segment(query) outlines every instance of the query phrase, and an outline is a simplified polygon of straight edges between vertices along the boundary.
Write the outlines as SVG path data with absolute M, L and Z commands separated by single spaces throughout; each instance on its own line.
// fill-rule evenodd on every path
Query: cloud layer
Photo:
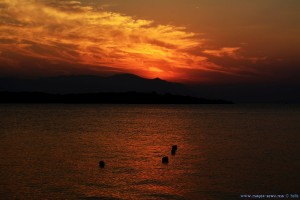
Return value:
M 242 76 L 243 67 L 226 67 L 210 57 L 257 62 L 258 58 L 246 58 L 238 54 L 241 47 L 224 47 L 220 49 L 206 49 L 206 40 L 199 34 L 187 31 L 186 27 L 179 27 L 172 25 L 161 25 L 152 21 L 140 19 L 114 12 L 100 11 L 90 6 L 83 5 L 80 1 L 65 1 L 11 0 L 0 0 L 0 73 L 15 75 L 54 75 L 92 73 L 96 74 L 107 73 L 133 73 L 150 78 L 158 77 L 170 80 L 201 82 L 210 78 L 204 76 L 211 73 L 228 74 L 235 76 Z

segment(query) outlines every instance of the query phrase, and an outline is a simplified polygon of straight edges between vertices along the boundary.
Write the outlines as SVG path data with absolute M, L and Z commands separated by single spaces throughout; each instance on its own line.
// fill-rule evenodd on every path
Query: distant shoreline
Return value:
M 0 104 L 61 104 L 59 103 L 66 104 L 233 104 L 233 102 L 222 100 L 216 100 L 201 98 L 194 97 L 190 96 L 177 95 L 166 93 L 168 94 L 160 94 L 155 92 L 149 93 L 128 92 L 116 93 L 109 92 L 105 93 L 91 93 L 69 94 L 54 94 L 38 92 L 0 92 Z

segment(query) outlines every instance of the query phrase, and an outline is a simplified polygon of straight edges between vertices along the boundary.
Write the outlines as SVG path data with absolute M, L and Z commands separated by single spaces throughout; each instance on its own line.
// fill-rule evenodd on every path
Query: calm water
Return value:
M 230 199 L 240 199 L 240 194 L 291 194 L 300 192 L 300 106 L 294 105 L 223 105 L 211 106 L 207 105 L 193 106 L 174 105 L 170 106 L 160 105 L 0 105 L 0 199 L 201 199 L 205 200 Z M 166 166 L 160 162 L 163 155 L 168 155 L 171 160 Z M 173 144 L 178 144 L 177 154 L 172 157 L 170 151 Z M 98 166 L 99 160 L 105 160 L 107 166 L 102 170 Z

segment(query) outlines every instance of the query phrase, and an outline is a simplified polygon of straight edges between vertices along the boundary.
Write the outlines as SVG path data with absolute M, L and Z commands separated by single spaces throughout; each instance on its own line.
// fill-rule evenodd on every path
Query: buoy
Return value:
M 168 157 L 166 156 L 162 158 L 162 163 L 168 163 L 169 161 Z
M 102 168 L 106 167 L 105 166 L 105 162 L 104 161 L 100 161 L 99 163 L 99 167 Z
M 172 155 L 175 155 L 176 154 L 176 150 L 172 149 L 171 152 Z
M 177 145 L 173 145 L 172 147 L 173 148 L 171 149 L 176 151 L 177 149 Z

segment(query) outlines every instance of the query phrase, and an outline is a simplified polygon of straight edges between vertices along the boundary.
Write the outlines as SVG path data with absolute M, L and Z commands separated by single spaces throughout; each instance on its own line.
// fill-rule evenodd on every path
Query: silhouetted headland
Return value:
M 168 93 L 184 95 L 190 95 L 189 88 L 184 85 L 177 83 L 169 82 L 158 78 L 154 79 L 148 79 L 144 78 L 131 74 L 119 74 L 115 75 L 106 77 L 94 76 L 90 75 L 73 76 L 48 77 L 31 79 L 9 78 L 0 78 L 0 91 L 19 92 L 39 92 L 55 94 L 77 94 L 88 93 L 111 92 L 125 92 L 132 91 L 149 93 L 153 91 L 160 93 Z
M 220 100 L 212 100 L 203 98 L 199 98 L 188 96 L 168 94 L 160 94 L 155 92 L 149 93 L 126 92 L 122 93 L 97 93 L 75 94 L 54 94 L 35 92 L 0 92 L 0 103 L 8 103 L 6 104 L 14 103 L 52 103 L 75 104 L 228 104 L 233 103 L 228 101 Z

